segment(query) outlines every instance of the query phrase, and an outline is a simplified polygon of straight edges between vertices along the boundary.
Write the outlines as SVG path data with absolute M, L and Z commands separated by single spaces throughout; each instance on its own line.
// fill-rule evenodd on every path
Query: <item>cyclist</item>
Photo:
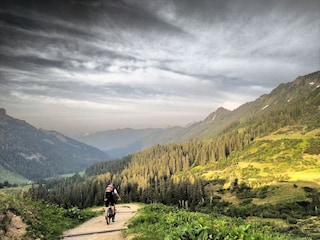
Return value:
M 121 198 L 118 193 L 116 187 L 115 189 L 115 185 L 112 183 L 110 183 L 107 187 L 106 185 L 105 194 L 105 199 L 106 215 L 107 217 L 107 213 L 109 205 L 110 204 L 112 209 L 112 213 L 114 216 L 115 212 L 115 205 L 114 207 L 115 202 L 114 195 L 116 195 L 120 201 L 121 199 Z

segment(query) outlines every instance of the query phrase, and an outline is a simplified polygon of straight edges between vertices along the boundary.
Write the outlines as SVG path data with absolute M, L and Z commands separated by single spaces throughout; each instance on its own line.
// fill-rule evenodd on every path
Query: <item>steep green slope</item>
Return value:
M 9 171 L 1 166 L 0 167 L 0 183 L 3 183 L 7 181 L 8 183 L 13 184 L 20 184 L 29 183 L 27 182 L 31 181 L 26 178 L 21 176 L 21 175 L 14 173 L 10 171 Z
M 305 122 L 301 124 L 308 124 L 319 127 L 320 125 L 320 115 L 319 111 L 320 99 L 320 71 L 318 71 L 307 75 L 296 78 L 293 82 L 289 82 L 285 84 L 281 84 L 270 93 L 263 95 L 254 101 L 242 105 L 231 112 L 224 112 L 223 118 L 217 119 L 217 120 L 212 116 L 219 116 L 219 110 L 211 114 L 212 118 L 208 117 L 202 122 L 197 125 L 201 126 L 193 126 L 189 131 L 194 131 L 193 136 L 195 138 L 206 138 L 214 136 L 222 130 L 234 122 L 240 122 L 247 126 L 248 120 L 253 119 L 260 116 L 264 116 L 267 114 L 281 114 L 281 110 L 286 111 L 291 110 L 292 118 L 294 114 L 299 115 L 304 114 L 303 118 L 298 117 Z M 200 132 L 197 128 L 202 130 Z

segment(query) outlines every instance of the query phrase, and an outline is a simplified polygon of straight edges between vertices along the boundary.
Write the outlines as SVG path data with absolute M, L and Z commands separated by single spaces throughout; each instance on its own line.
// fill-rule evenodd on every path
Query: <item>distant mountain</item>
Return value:
M 167 143 L 171 141 L 178 135 L 183 132 L 187 128 L 179 127 L 172 127 L 165 129 L 157 128 L 139 129 L 135 129 L 129 128 L 113 130 L 97 132 L 92 134 L 88 134 L 81 136 L 75 138 L 79 141 L 98 148 L 106 152 L 110 157 L 114 158 L 119 158 L 138 151 L 142 150 L 155 144 L 163 144 Z
M 295 81 L 281 84 L 270 93 L 263 95 L 254 101 L 243 104 L 238 108 L 232 111 L 226 109 L 221 107 L 214 112 L 210 113 L 203 121 L 191 124 L 185 127 L 176 127 L 165 129 L 122 129 L 95 133 L 78 138 L 78 140 L 96 147 L 107 152 L 114 158 L 118 158 L 134 152 L 139 151 L 156 144 L 163 144 L 173 142 L 183 142 L 195 139 L 202 139 L 211 138 L 233 123 L 246 121 L 251 117 L 263 114 L 269 111 L 275 111 L 281 108 L 285 108 L 288 106 L 299 106 L 302 108 L 305 101 L 313 95 L 318 94 L 312 97 L 313 101 L 318 101 L 315 99 L 320 99 L 319 93 L 320 87 L 320 71 L 299 77 Z M 316 120 L 310 119 L 310 121 L 318 121 Z
M 32 180 L 42 178 L 50 177 L 66 173 L 82 171 L 89 166 L 99 161 L 105 160 L 109 159 L 108 155 L 98 149 L 79 142 L 54 131 L 47 131 L 36 128 L 24 121 L 16 119 L 7 115 L 5 109 L 0 109 L 0 166 L 11 172 Z
M 76 138 L 76 139 L 85 143 L 96 147 L 104 151 L 109 151 L 107 150 L 118 148 L 125 147 L 151 134 L 157 134 L 165 130 L 161 129 L 154 129 L 150 128 L 146 129 L 139 129 L 125 128 L 123 129 L 111 130 L 98 132 L 91 134 L 87 134 Z

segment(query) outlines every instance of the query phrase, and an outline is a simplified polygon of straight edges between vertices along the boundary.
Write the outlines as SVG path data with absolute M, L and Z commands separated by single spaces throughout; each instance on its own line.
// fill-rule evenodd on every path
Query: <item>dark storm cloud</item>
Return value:
M 158 126 L 178 124 L 201 119 L 220 105 L 231 109 L 270 91 L 280 83 L 291 81 L 296 77 L 319 69 L 320 61 L 320 49 L 319 45 L 320 33 L 320 1 L 314 0 L 299 1 L 295 0 L 268 1 L 260 0 L 217 1 L 207 0 L 196 1 L 190 0 L 173 1 L 169 0 L 158 1 L 148 0 L 97 0 L 91 1 L 79 0 L 51 1 L 35 0 L 6 0 L 1 2 L 0 17 L 0 99 L 9 112 L 19 113 L 22 119 L 26 118 L 22 109 L 26 108 L 34 114 L 44 112 L 49 116 L 48 109 L 56 109 L 55 115 L 64 114 L 58 109 L 64 109 L 69 115 L 70 121 L 81 113 L 88 112 L 98 121 L 111 118 L 114 123 L 109 122 L 110 126 L 116 126 L 125 112 L 130 112 L 131 123 L 139 122 L 139 127 L 149 126 L 156 121 Z M 142 124 L 141 115 L 150 117 Z M 33 120 L 39 125 L 44 127 L 42 120 Z
M 21 66 L 20 69 L 29 70 L 34 68 L 51 67 L 55 67 L 59 68 L 63 67 L 64 63 L 64 61 L 46 59 L 38 57 L 32 56 L 13 56 L 1 55 L 1 64 L 4 66 Z

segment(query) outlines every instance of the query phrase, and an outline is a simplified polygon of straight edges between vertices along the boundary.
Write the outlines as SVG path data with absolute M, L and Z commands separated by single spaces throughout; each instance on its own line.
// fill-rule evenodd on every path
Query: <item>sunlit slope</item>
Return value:
M 306 133 L 302 130 L 298 131 L 295 126 L 283 128 L 265 137 L 257 138 L 243 150 L 231 153 L 229 157 L 223 161 L 212 163 L 208 165 L 194 168 L 193 172 L 197 173 L 207 180 L 221 178 L 230 180 L 237 179 L 241 182 L 245 182 L 252 187 L 258 187 L 280 181 L 307 181 L 320 183 L 320 129 L 314 130 Z

